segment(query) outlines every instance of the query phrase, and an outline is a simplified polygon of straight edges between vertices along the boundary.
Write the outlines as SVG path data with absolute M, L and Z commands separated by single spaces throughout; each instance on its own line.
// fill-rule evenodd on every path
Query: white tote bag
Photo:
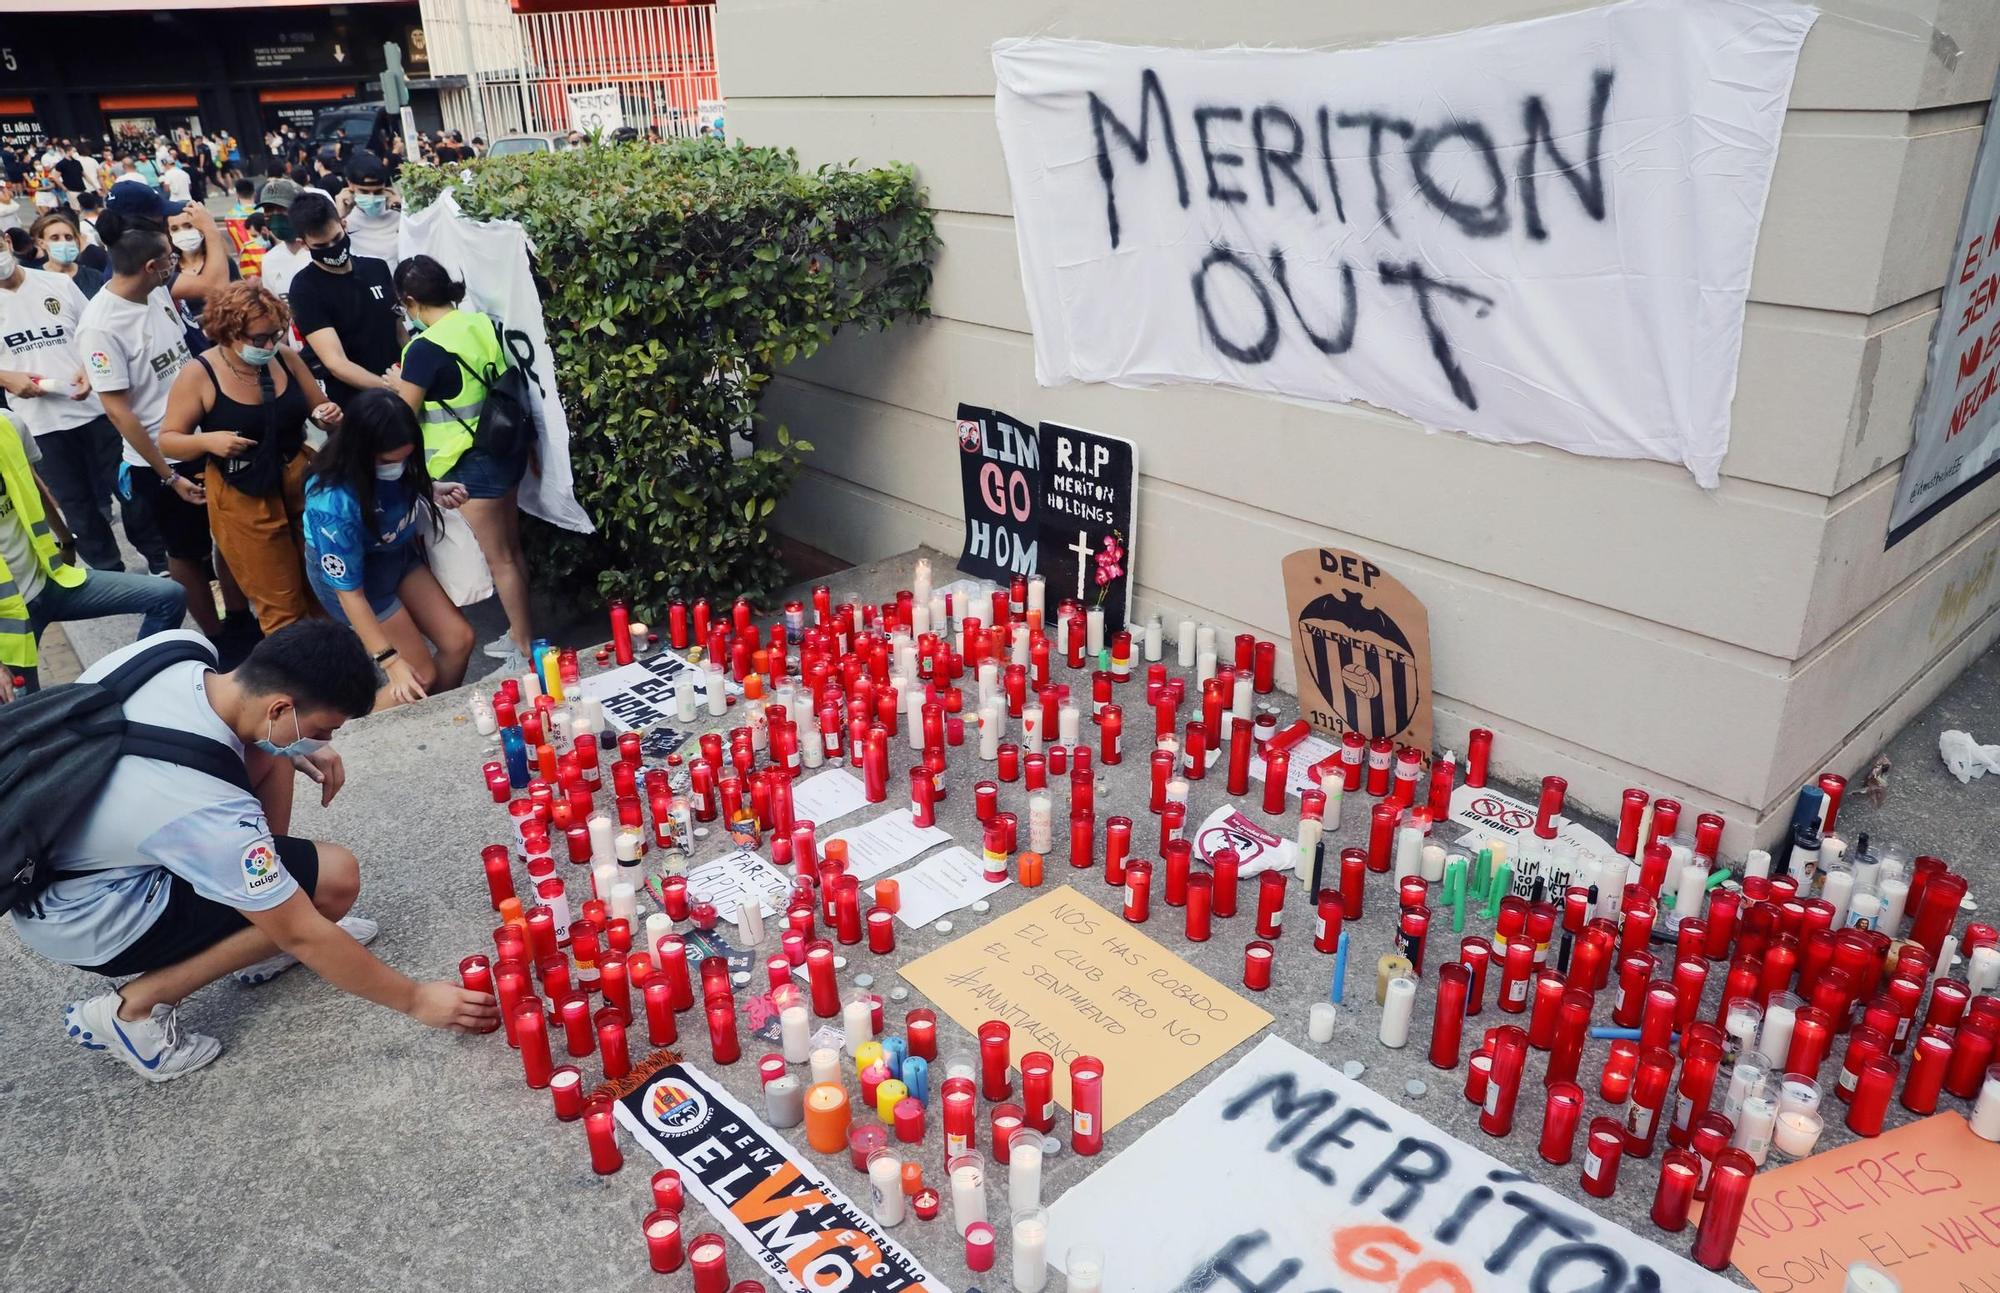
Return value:
M 428 547 L 429 564 L 443 589 L 455 605 L 462 607 L 485 600 L 493 595 L 494 587 L 490 573 L 469 523 L 455 510 L 445 511 L 442 534 L 433 538 Z

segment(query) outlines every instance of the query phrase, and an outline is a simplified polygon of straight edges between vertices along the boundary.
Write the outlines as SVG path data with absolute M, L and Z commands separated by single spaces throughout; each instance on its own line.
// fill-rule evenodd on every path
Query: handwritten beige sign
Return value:
M 1904 1290 L 1990 1290 L 2000 1286 L 2000 1204 L 1993 1185 L 2000 1177 L 2000 1146 L 1976 1137 L 1959 1113 L 1941 1113 L 1874 1138 L 1857 1141 L 1756 1176 L 1732 1258 L 1738 1270 L 1763 1293 L 1841 1293 L 1849 1264 L 1864 1261 L 1889 1273 Z
M 1057 1102 L 1069 1108 L 1068 1062 L 1081 1054 L 1104 1061 L 1104 1125 L 1110 1128 L 1196 1073 L 1271 1022 L 1270 1015 L 1071 888 L 1062 887 L 909 964 L 903 976 L 971 1033 L 989 1019 L 1005 1020 L 1012 1027 L 1011 1061 L 1038 1050 L 1055 1057 Z

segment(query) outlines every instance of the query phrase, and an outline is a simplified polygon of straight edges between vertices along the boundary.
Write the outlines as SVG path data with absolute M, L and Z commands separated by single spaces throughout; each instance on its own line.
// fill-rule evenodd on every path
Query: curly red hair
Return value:
M 245 280 L 232 283 L 207 297 L 201 317 L 203 333 L 217 344 L 227 344 L 245 338 L 258 321 L 268 317 L 271 326 L 282 329 L 289 321 L 288 308 L 280 298 L 256 280 Z

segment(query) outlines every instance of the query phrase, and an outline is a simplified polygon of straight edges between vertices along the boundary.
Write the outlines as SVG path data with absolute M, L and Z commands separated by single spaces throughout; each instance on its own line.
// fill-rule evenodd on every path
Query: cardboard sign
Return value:
M 749 1255 L 760 1276 L 789 1293 L 813 1293 L 836 1288 L 848 1293 L 952 1293 L 796 1151 L 782 1134 L 769 1127 L 712 1080 L 686 1064 L 675 1064 L 613 1106 L 616 1119 L 661 1165 L 679 1171 L 686 1194 L 703 1205 Z M 702 1229 L 690 1220 L 688 1234 Z
M 1103 609 L 1107 635 L 1123 629 L 1129 616 L 1132 581 L 1132 546 L 1136 535 L 1137 477 L 1134 445 L 1131 441 L 1043 421 L 1039 429 L 1045 473 L 1041 502 L 1042 536 L 1039 558 L 1053 604 L 1074 597 L 1088 609 Z
M 1283 1039 L 1270 1037 L 1119 1155 L 1101 1163 L 1051 1208 L 1050 1253 L 1085 1243 L 1101 1247 L 1118 1289 L 1278 1293 L 1498 1293 L 1525 1290 L 1670 1290 L 1674 1293 L 1724 1293 L 1735 1285 L 1597 1215 L 1575 1199 L 1536 1184 L 1482 1151 L 1453 1138 L 1395 1100 L 1357 1084 Z M 1520 1094 L 1524 1117 L 1539 1093 Z M 1434 1086 L 1432 1100 L 1458 1098 Z
M 1842 1293 L 1847 1266 L 1860 1260 L 1883 1269 L 1905 1290 L 1989 1290 L 2000 1286 L 2000 1213 L 1993 1183 L 2000 1178 L 2000 1146 L 1976 1137 L 1958 1113 L 1941 1113 L 1874 1138 L 1859 1140 L 1756 1175 L 1732 1258 L 1741 1275 L 1764 1293 Z
M 671 650 L 662 649 L 629 665 L 586 676 L 568 689 L 569 693 L 595 699 L 601 703 L 609 720 L 620 731 L 641 731 L 672 720 L 676 714 L 675 691 L 677 677 L 694 666 Z M 695 671 L 698 702 L 706 713 L 706 671 Z M 729 694 L 741 696 L 741 686 L 725 680 L 724 685 Z
M 996 410 L 960 404 L 957 421 L 966 538 L 957 567 L 968 574 L 1007 585 L 1015 575 L 1032 576 L 1039 572 L 1042 461 L 1039 435 L 1032 426 Z
M 1012 1025 L 1011 1060 L 1036 1050 L 1055 1058 L 1055 1096 L 1064 1107 L 1071 1107 L 1067 1064 L 1079 1055 L 1093 1055 L 1105 1063 L 1103 1124 L 1108 1129 L 1168 1091 L 1271 1022 L 1271 1016 L 1072 889 L 1064 886 L 907 965 L 902 975 L 970 1033 L 992 1018 Z
M 1304 717 L 1335 741 L 1352 728 L 1370 739 L 1385 737 L 1430 755 L 1432 736 L 1431 668 L 1427 613 L 1421 602 L 1395 577 L 1367 558 L 1346 550 L 1318 548 L 1291 553 L 1282 563 L 1289 619 L 1292 625 L 1297 689 Z

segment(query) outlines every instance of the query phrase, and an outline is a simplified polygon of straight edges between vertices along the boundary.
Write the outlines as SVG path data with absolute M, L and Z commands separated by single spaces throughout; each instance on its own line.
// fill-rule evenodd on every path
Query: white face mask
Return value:
M 183 252 L 192 252 L 200 250 L 205 244 L 205 237 L 199 229 L 180 229 L 172 232 L 170 238 L 173 246 Z
M 400 479 L 404 474 L 407 464 L 407 459 L 399 459 L 392 462 L 386 462 L 378 461 L 375 465 L 375 477 L 381 481 L 392 481 Z
M 0 248 L 0 280 L 11 279 L 15 273 L 18 266 L 17 258 L 9 248 Z

